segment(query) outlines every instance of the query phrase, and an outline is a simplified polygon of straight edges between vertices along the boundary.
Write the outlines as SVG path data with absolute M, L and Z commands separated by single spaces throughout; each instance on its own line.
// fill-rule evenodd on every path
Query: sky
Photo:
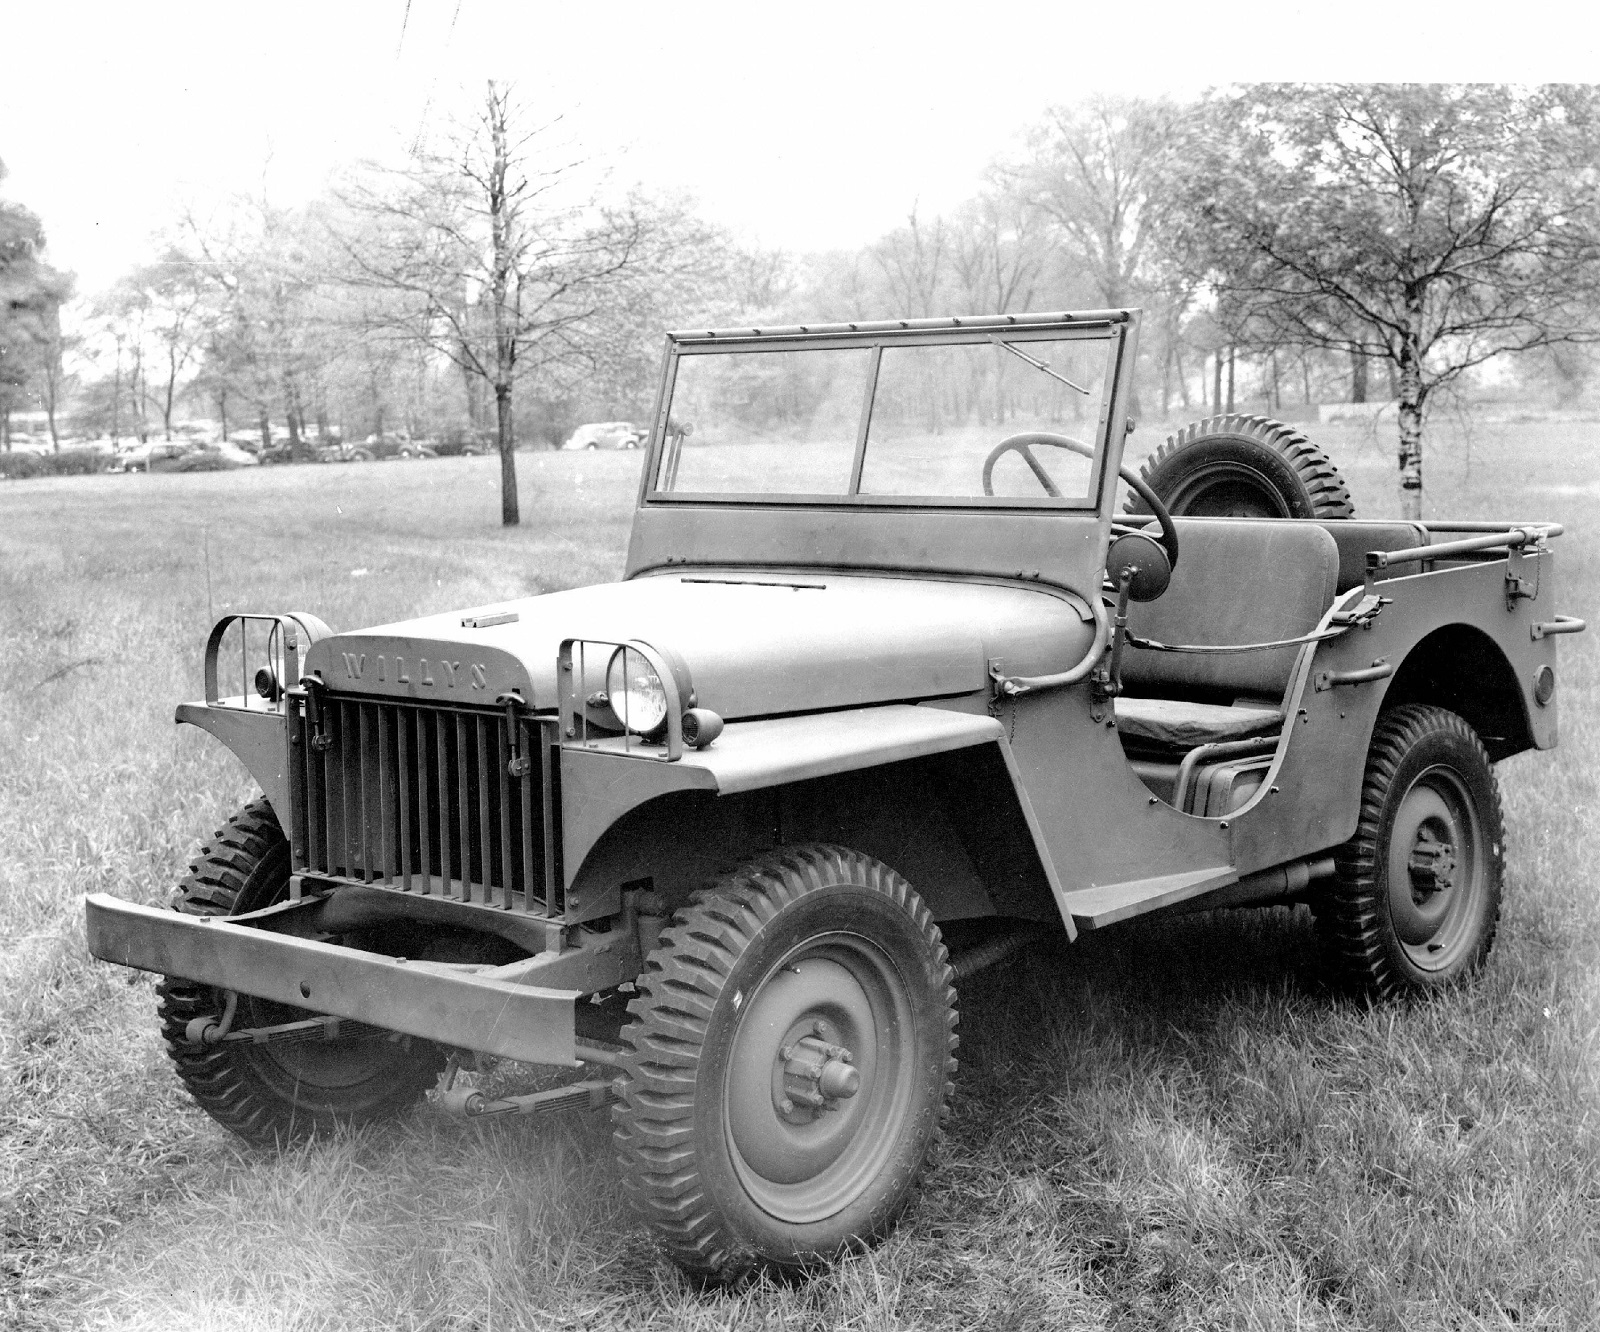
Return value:
M 1469 3 L 1166 3 L 977 0 L 894 3 L 548 3 L 544 0 L 274 0 L 269 4 L 57 3 L 7 6 L 0 20 L 0 195 L 41 215 L 54 264 L 77 273 L 80 293 L 93 293 L 151 254 L 151 237 L 187 204 L 205 210 L 237 193 L 265 194 L 275 205 L 297 205 L 321 191 L 340 167 L 364 158 L 390 159 L 490 77 L 510 80 L 544 115 L 558 116 L 617 183 L 689 192 L 703 215 L 751 243 L 798 251 L 862 245 L 901 223 L 914 206 L 927 215 L 961 202 L 1047 107 L 1096 91 L 1189 97 L 1214 84 L 1246 80 L 1591 80 L 1600 75 L 1600 21 L 1576 5 L 1536 2 L 1476 11 Z

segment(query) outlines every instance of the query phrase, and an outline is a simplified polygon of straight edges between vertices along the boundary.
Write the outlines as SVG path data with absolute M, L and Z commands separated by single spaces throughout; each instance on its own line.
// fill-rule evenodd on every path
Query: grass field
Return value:
M 246 1150 L 181 1096 L 156 1038 L 152 980 L 87 960 L 79 920 L 87 890 L 160 903 L 200 840 L 251 792 L 241 768 L 205 735 L 169 724 L 173 702 L 200 694 L 200 651 L 211 619 L 229 609 L 311 609 L 339 628 L 613 577 L 621 570 L 638 454 L 522 456 L 524 529 L 500 530 L 493 459 L 0 484 L 0 1327 L 200 1329 L 827 1328 L 1588 1328 L 1600 1325 L 1600 809 L 1595 636 L 1561 641 L 1562 748 L 1500 765 L 1509 831 L 1507 907 L 1498 946 L 1479 984 L 1430 1004 L 1366 1009 L 1327 990 L 1305 912 L 1237 913 L 1135 923 L 1021 959 L 964 987 L 957 1100 L 947 1143 L 922 1199 L 886 1246 L 802 1282 L 704 1294 L 683 1283 L 623 1208 L 603 1119 L 461 1127 L 424 1106 L 397 1124 L 279 1154 Z M 1430 508 L 1449 516 L 1559 519 L 1560 610 L 1594 618 L 1600 542 L 1600 426 L 1453 422 L 1436 428 Z M 1344 469 L 1363 516 L 1393 515 L 1391 441 L 1348 427 L 1314 432 Z

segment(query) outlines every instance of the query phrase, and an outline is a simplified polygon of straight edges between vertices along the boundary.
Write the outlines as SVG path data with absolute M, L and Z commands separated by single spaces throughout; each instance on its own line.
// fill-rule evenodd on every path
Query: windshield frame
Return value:
M 655 407 L 640 493 L 640 505 L 680 506 L 908 509 L 1099 511 L 1105 488 L 1112 419 L 1118 419 L 1128 335 L 1134 323 L 1126 310 L 1071 315 L 993 316 L 972 318 L 867 322 L 834 326 L 680 332 L 668 333 L 662 379 Z M 1095 454 L 1086 495 L 1053 498 L 1041 492 L 1037 497 L 859 494 L 882 351 L 888 347 L 981 344 L 997 340 L 1026 349 L 1028 343 L 1070 340 L 1098 341 L 1106 343 L 1105 375 L 1092 441 Z M 866 347 L 872 351 L 850 479 L 850 492 L 825 494 L 692 492 L 658 488 L 670 450 L 682 446 L 667 437 L 666 424 L 679 364 L 684 357 L 744 351 L 772 352 Z

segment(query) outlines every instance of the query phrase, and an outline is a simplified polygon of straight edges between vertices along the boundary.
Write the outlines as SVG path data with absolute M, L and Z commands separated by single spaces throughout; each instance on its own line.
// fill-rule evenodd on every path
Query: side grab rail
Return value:
M 1401 564 L 1440 559 L 1501 547 L 1516 548 L 1561 534 L 1561 525 L 1549 524 L 1503 530 L 1455 541 L 1391 551 L 1370 551 L 1366 553 L 1366 567 L 1369 577 L 1379 570 Z
M 1537 622 L 1530 625 L 1530 637 L 1535 641 L 1551 636 L 1584 632 L 1587 628 L 1586 621 L 1578 617 L 1563 615 L 1557 615 L 1552 622 Z

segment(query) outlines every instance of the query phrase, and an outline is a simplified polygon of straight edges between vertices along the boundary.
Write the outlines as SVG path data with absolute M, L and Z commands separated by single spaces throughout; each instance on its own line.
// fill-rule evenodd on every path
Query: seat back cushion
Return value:
M 1301 520 L 1178 518 L 1180 558 L 1169 588 L 1160 599 L 1131 608 L 1130 629 L 1140 636 L 1174 644 L 1223 645 L 1291 639 L 1313 630 L 1335 596 L 1339 570 L 1339 548 L 1319 523 Z M 1159 696 L 1169 687 L 1264 697 L 1281 697 L 1297 657 L 1295 647 L 1219 655 L 1163 653 L 1130 648 L 1123 657 L 1123 682 L 1139 691 Z
M 1365 556 L 1368 551 L 1393 551 L 1430 545 L 1429 532 L 1419 523 L 1400 521 L 1365 521 L 1349 519 L 1324 520 L 1320 525 L 1333 537 L 1339 552 L 1338 592 L 1344 592 L 1361 585 L 1365 576 Z M 1412 574 L 1419 570 L 1412 565 L 1379 572 L 1379 579 Z

